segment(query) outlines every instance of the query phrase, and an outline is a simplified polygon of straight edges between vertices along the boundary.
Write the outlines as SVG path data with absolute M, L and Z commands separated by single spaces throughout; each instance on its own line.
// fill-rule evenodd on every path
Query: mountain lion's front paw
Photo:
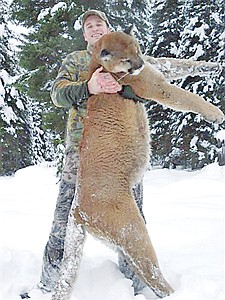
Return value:
M 210 105 L 210 107 L 209 107 L 207 112 L 203 114 L 203 116 L 207 121 L 216 123 L 220 124 L 225 120 L 225 116 L 221 110 L 215 106 L 214 105 Z

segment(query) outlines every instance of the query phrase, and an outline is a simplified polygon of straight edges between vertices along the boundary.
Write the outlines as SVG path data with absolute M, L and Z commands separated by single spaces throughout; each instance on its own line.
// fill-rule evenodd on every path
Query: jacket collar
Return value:
M 92 55 L 93 49 L 93 45 L 89 45 L 88 43 L 87 48 L 87 52 L 91 55 Z

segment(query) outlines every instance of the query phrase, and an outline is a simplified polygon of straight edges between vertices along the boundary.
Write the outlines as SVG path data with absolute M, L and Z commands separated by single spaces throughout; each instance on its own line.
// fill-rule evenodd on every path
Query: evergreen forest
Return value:
M 68 110 L 55 107 L 50 98 L 50 90 L 62 61 L 70 52 L 85 49 L 86 45 L 84 41 L 80 22 L 82 14 L 88 9 L 99 9 L 106 13 L 114 30 L 123 30 L 131 24 L 135 25 L 135 36 L 139 42 L 143 53 L 155 57 L 168 57 L 218 62 L 222 65 L 220 72 L 209 74 L 203 77 L 197 76 L 190 76 L 171 82 L 184 88 L 197 93 L 216 105 L 225 112 L 225 62 L 225 0 L 129 0 L 125 1 L 115 0 L 76 1 L 68 0 L 2 0 L 0 4 L 0 39 L 1 43 L 0 52 L 0 176 L 11 175 L 18 169 L 44 161 L 57 162 L 60 167 L 63 157 L 66 125 Z M 166 168 L 199 169 L 208 164 L 217 161 L 220 148 L 217 137 L 217 133 L 225 128 L 225 123 L 219 125 L 208 123 L 199 116 L 189 113 L 176 112 L 153 102 L 146 103 L 151 130 L 152 148 L 151 165 Z

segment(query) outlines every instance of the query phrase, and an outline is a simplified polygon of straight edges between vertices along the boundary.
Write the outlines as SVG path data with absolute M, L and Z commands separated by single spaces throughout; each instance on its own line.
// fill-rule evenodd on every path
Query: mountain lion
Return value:
M 76 224 L 102 240 L 109 242 L 123 253 L 138 276 L 160 297 L 164 297 L 172 293 L 173 289 L 162 275 L 156 255 L 147 231 L 146 226 L 133 197 L 132 189 L 136 183 L 140 182 L 147 167 L 150 153 L 150 136 L 146 111 L 142 103 L 122 98 L 119 94 L 102 94 L 90 96 L 87 105 L 87 116 L 84 121 L 84 128 L 80 148 L 80 165 L 78 177 L 77 203 L 75 209 L 75 216 Z M 219 123 L 224 120 L 224 115 L 218 108 L 196 95 L 166 82 L 163 75 L 147 63 L 143 61 L 138 43 L 131 35 L 120 32 L 114 32 L 103 36 L 95 45 L 90 65 L 89 79 L 94 71 L 101 66 L 119 80 L 122 85 L 130 85 L 136 95 L 142 98 L 153 100 L 176 110 L 188 111 L 201 114 L 206 120 Z

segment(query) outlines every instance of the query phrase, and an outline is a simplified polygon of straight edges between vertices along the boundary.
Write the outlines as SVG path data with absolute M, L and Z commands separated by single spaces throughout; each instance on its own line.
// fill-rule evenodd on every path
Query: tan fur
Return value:
M 143 105 L 121 97 L 117 94 L 101 94 L 89 97 L 88 106 L 80 149 L 80 164 L 78 185 L 78 205 L 75 212 L 76 221 L 81 224 L 91 233 L 104 240 L 110 242 L 121 250 L 130 262 L 137 275 L 161 297 L 171 294 L 173 290 L 161 273 L 156 255 L 148 234 L 145 224 L 133 197 L 132 188 L 142 178 L 147 166 L 149 158 L 149 136 L 147 116 Z M 163 76 L 149 65 L 147 63 L 143 70 L 136 76 L 128 75 L 121 80 L 121 84 L 129 84 L 138 96 L 148 99 L 154 99 L 159 102 L 175 109 L 198 112 L 212 121 L 222 121 L 223 115 L 220 110 L 198 96 L 166 83 Z M 101 38 L 96 44 L 90 66 L 90 76 L 101 65 L 108 71 L 113 73 L 116 78 L 121 77 L 129 68 L 131 73 L 137 73 L 142 67 L 143 63 L 138 45 L 134 38 L 123 33 L 111 33 Z

